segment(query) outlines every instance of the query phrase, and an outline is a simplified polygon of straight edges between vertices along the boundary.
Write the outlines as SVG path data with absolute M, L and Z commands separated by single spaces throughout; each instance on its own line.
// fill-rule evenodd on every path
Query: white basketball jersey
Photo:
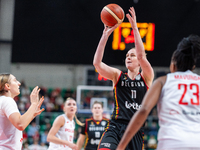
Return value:
M 73 143 L 74 136 L 74 132 L 75 126 L 74 120 L 70 121 L 65 114 L 59 116 L 63 116 L 65 118 L 65 122 L 64 126 L 60 128 L 56 134 L 56 137 L 63 140 L 68 141 L 72 143 Z M 50 145 L 48 149 L 49 150 L 73 150 L 67 146 L 56 144 L 55 144 L 51 142 L 50 141 Z
M 15 101 L 11 97 L 1 96 L 0 97 L 0 150 L 21 150 L 23 138 L 22 135 L 22 131 L 18 130 L 9 120 L 9 116 L 14 113 L 20 113 L 17 107 L 17 105 Z
M 160 97 L 157 105 L 159 121 L 159 125 L 160 127 L 158 135 L 158 150 L 165 148 L 196 147 L 200 148 L 200 98 L 199 100 L 200 94 L 200 76 L 190 71 L 182 72 L 171 73 L 167 74 L 166 82 L 162 89 Z

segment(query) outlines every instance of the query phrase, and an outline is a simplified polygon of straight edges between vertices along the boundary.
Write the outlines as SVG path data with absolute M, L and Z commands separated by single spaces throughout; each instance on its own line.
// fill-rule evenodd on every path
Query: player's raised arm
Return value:
M 129 10 L 130 14 L 126 14 L 126 16 L 131 24 L 133 30 L 135 41 L 135 43 L 136 55 L 142 70 L 142 74 L 145 79 L 146 82 L 148 86 L 151 86 L 154 76 L 154 72 L 152 67 L 148 60 L 147 60 L 145 51 L 144 47 L 140 34 L 138 30 L 136 19 L 136 16 L 135 11 L 133 7 L 129 7 L 131 8 Z
M 113 81 L 114 80 L 119 76 L 120 72 L 121 71 L 117 69 L 109 66 L 102 62 L 103 57 L 106 44 L 108 39 L 110 35 L 118 26 L 118 24 L 112 27 L 107 27 L 105 24 L 104 27 L 105 27 L 103 31 L 103 33 L 98 45 L 94 56 L 93 63 L 94 66 L 100 74 L 104 77 Z

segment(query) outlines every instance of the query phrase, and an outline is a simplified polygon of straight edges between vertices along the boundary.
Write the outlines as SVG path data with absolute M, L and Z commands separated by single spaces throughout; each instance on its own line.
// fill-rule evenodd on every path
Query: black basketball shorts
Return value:
M 126 129 L 127 125 L 127 124 L 118 123 L 115 121 L 110 121 L 108 128 L 103 134 L 100 141 L 98 148 L 98 150 L 116 150 L 117 147 Z M 141 128 L 132 139 L 127 146 L 125 150 L 142 150 L 143 148 L 143 144 L 144 130 L 145 129 Z

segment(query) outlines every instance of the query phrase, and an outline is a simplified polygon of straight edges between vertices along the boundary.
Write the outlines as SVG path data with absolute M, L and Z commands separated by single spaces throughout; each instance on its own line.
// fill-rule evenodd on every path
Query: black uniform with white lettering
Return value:
M 84 146 L 84 150 L 97 150 L 98 145 L 101 137 L 105 130 L 106 125 L 107 127 L 108 120 L 107 118 L 103 118 L 101 121 L 97 121 L 93 119 L 93 117 L 90 118 L 85 120 L 85 124 L 82 128 L 81 130 L 81 134 L 86 135 L 85 145 Z
M 105 150 L 114 150 L 116 149 L 119 142 L 122 137 L 129 122 L 136 111 L 140 109 L 143 98 L 145 94 L 148 89 L 148 87 L 140 73 L 133 80 L 128 77 L 127 73 L 122 72 L 118 80 L 118 81 L 113 90 L 114 94 L 115 103 L 115 107 L 111 117 L 111 119 L 103 135 L 99 145 L 99 150 L 106 148 L 108 148 Z M 127 147 L 126 150 L 142 150 L 143 146 L 143 134 L 144 130 L 142 127 L 136 134 L 130 142 Z

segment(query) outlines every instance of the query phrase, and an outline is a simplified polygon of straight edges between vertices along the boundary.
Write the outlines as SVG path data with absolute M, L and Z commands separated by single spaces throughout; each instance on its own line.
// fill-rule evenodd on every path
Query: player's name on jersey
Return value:
M 100 127 L 90 126 L 89 129 L 89 131 L 104 131 L 105 129 L 105 127 Z
M 135 82 L 131 81 L 133 82 L 125 81 L 121 81 L 121 86 L 124 87 L 122 86 L 127 87 L 140 87 L 140 86 L 144 87 L 144 82 L 142 81 L 133 81 Z
M 196 111 L 190 111 L 182 110 L 182 113 L 185 115 L 198 115 L 199 117 L 200 113 L 199 111 L 194 112 Z
M 65 128 L 65 132 L 75 133 L 74 132 L 74 130 L 72 129 Z
M 200 80 L 200 77 L 199 76 L 187 75 L 174 75 L 174 78 L 177 79 L 191 80 L 196 80 L 194 81 L 199 80 Z

